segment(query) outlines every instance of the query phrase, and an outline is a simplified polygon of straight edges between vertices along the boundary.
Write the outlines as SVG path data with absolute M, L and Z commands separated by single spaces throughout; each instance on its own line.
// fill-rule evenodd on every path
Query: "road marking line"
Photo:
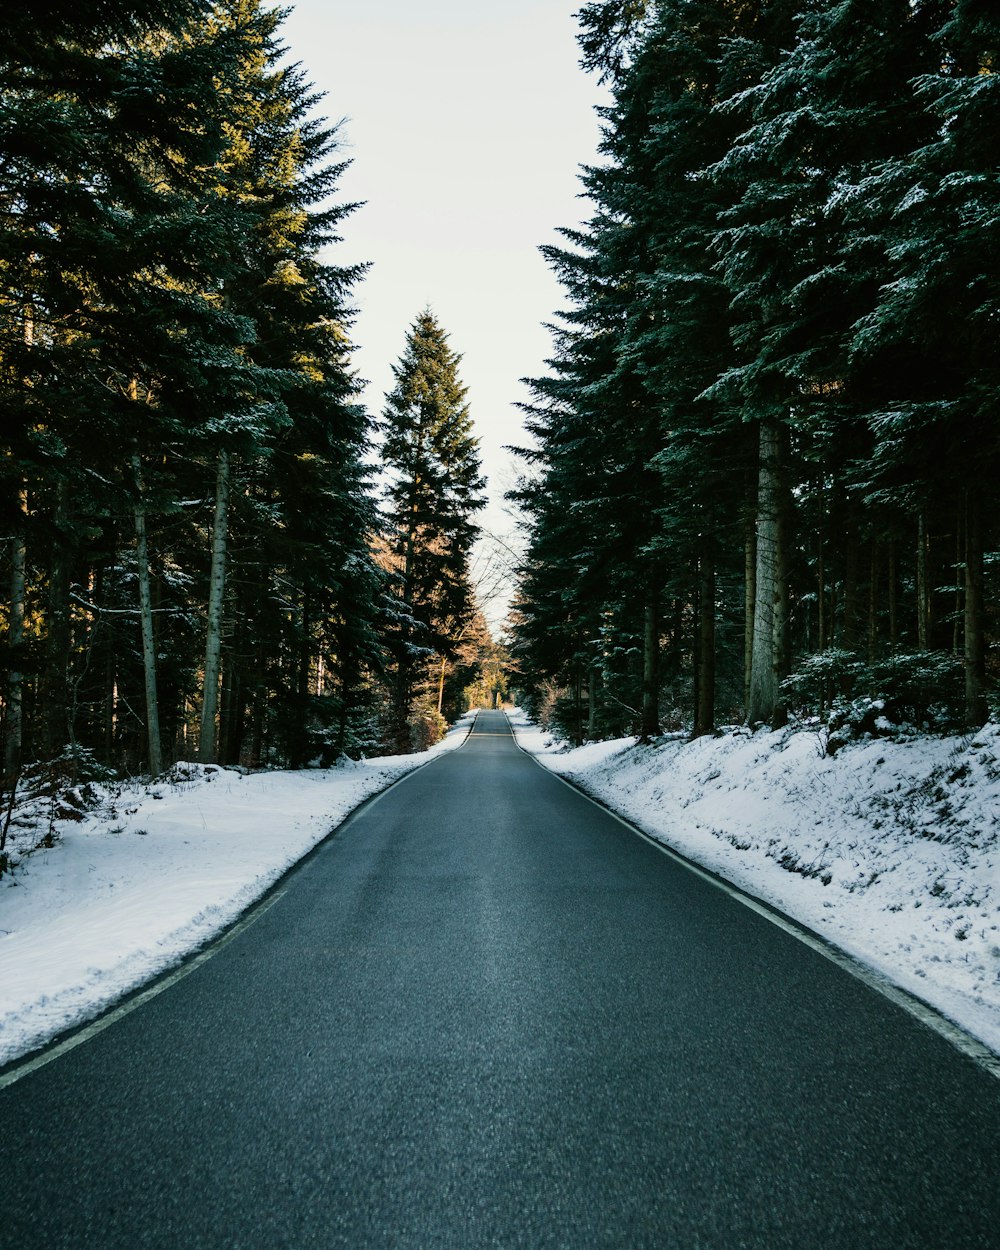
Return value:
M 124 1002 L 109 1008 L 95 1020 L 83 1026 L 63 1040 L 22 1063 L 12 1067 L 0 1075 L 0 1091 L 83 1044 L 189 975 L 248 928 L 286 893 L 287 887 L 272 894 L 242 917 L 233 927 L 214 939 L 196 955 L 146 989 L 138 992 Z M 447 753 L 439 753 L 399 777 L 356 807 L 306 854 L 287 869 L 290 874 L 333 834 L 343 829 L 365 810 L 374 805 L 393 789 Z M 465 739 L 457 751 L 466 744 L 474 728 L 474 721 Z
M 522 747 L 512 729 L 512 736 L 518 749 L 549 775 L 595 806 L 665 856 L 779 928 L 889 1000 L 938 1034 L 994 1078 L 1000 1079 L 1000 1056 L 933 1007 L 895 984 L 882 974 L 866 966 L 819 935 L 723 878 L 702 867 L 640 828 L 568 779 L 545 767 L 533 754 Z
M 280 890 L 255 907 L 229 930 L 192 958 L 148 988 L 139 992 L 48 1050 L 0 1075 L 0 1089 L 4 1089 L 91 1039 L 124 1017 L 130 1014 L 189 975 L 239 936 L 284 896 L 287 890 Z

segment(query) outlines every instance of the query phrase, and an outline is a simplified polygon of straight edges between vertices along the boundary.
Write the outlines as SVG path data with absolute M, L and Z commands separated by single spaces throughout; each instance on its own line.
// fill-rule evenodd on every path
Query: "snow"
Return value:
M 734 730 L 692 741 L 673 736 L 645 746 L 631 738 L 568 749 L 518 713 L 511 717 L 519 743 L 549 769 L 570 780 L 658 840 L 780 910 L 943 1014 L 995 1052 L 1000 1052 L 1000 725 L 990 724 L 973 736 L 943 738 L 873 739 L 844 745 L 833 758 L 825 754 L 822 735 L 799 728 L 769 731 Z
M 572 780 L 653 836 L 784 912 L 947 1016 L 1000 1053 L 1000 725 L 968 737 L 880 739 L 847 744 L 829 758 L 819 734 L 799 729 L 753 733 L 737 730 L 691 742 L 674 736 L 646 746 L 628 738 L 567 749 L 517 713 L 510 716 L 520 744 L 548 768 Z M 466 738 L 468 716 L 430 753 L 342 763 L 336 769 L 254 773 L 191 764 L 180 766 L 163 783 L 102 790 L 99 805 L 80 821 L 56 821 L 54 846 L 23 857 L 14 872 L 0 877 L 0 1067 L 88 1018 L 200 947 L 225 928 L 366 798 Z
M 229 925 L 360 803 L 441 752 L 462 745 L 471 723 L 470 713 L 429 753 L 343 762 L 332 769 L 251 773 L 219 767 L 185 764 L 176 766 L 162 783 L 99 789 L 99 804 L 79 821 L 56 820 L 54 845 L 21 858 L 13 873 L 0 877 L 0 1067 L 93 1016 L 125 994 L 177 963 Z

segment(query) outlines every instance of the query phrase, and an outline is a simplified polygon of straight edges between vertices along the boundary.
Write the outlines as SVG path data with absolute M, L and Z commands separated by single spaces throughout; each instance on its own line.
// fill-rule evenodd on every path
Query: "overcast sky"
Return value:
M 483 523 L 494 529 L 510 525 L 495 503 L 513 475 L 503 444 L 520 441 L 520 415 L 514 404 L 528 397 L 518 379 L 543 372 L 550 339 L 542 324 L 563 304 L 562 294 L 537 250 L 541 243 L 555 241 L 556 227 L 576 225 L 587 212 L 579 196 L 579 165 L 593 161 L 598 134 L 598 84 L 579 68 L 574 14 L 580 0 L 417 0 L 299 0 L 281 30 L 293 60 L 300 61 L 316 88 L 327 94 L 321 110 L 331 121 L 343 118 L 344 151 L 355 163 L 342 180 L 340 199 L 367 201 L 345 224 L 345 241 L 334 254 L 340 262 L 372 261 L 372 269 L 357 293 L 356 366 L 371 383 L 365 397 L 371 410 L 379 412 L 409 326 L 424 307 L 431 306 L 458 353 L 494 502 Z

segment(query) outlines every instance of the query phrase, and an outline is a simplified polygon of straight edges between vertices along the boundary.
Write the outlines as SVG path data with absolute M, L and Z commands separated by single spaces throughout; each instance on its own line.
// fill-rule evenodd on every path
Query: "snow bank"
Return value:
M 102 791 L 100 805 L 79 822 L 57 821 L 55 844 L 23 858 L 14 873 L 0 878 L 0 1066 L 91 1017 L 129 991 L 173 965 L 225 928 L 365 799 L 441 752 L 462 745 L 472 721 L 469 715 L 428 753 L 343 763 L 333 769 L 246 774 L 223 767 L 179 764 L 165 782 Z
M 570 751 L 516 713 L 511 719 L 520 744 L 553 771 L 567 777 L 656 838 L 783 911 L 944 1014 L 995 1051 L 1000 1052 L 1000 727 L 992 723 L 974 736 L 902 741 L 874 740 L 845 746 L 833 757 L 825 756 L 819 735 L 804 730 L 739 731 L 693 741 L 672 737 L 647 746 L 630 739 L 590 744 Z

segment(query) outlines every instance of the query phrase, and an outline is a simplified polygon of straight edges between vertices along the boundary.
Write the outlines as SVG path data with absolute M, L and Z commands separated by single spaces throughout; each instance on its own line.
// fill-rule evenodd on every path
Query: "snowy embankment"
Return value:
M 662 842 L 789 915 L 953 1020 L 996 1052 L 1000 1052 L 1000 726 L 991 724 L 975 735 L 943 739 L 875 740 L 846 745 L 833 758 L 824 754 L 822 738 L 810 731 L 737 731 L 693 741 L 672 737 L 644 747 L 629 739 L 591 744 L 570 751 L 518 714 L 510 717 L 520 744 L 548 768 L 569 779 Z
M 365 799 L 427 761 L 433 754 L 462 745 L 472 716 L 461 720 L 430 753 L 345 762 L 333 769 L 245 774 L 221 767 L 182 764 L 156 784 L 98 789 L 98 804 L 79 821 L 55 821 L 53 846 L 23 857 L 13 873 L 0 878 L 0 1067 L 83 1021 L 203 945 L 232 922 Z

